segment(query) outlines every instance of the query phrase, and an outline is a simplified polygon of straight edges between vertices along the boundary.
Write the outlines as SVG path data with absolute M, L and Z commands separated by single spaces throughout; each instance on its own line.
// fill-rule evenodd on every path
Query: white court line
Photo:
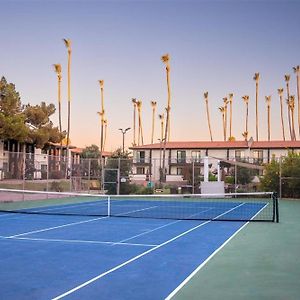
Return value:
M 54 242 L 73 243 L 79 243 L 96 244 L 100 244 L 117 245 L 134 246 L 153 247 L 157 246 L 157 244 L 146 244 L 134 243 L 112 242 L 104 241 L 84 240 L 80 240 L 60 239 L 52 239 L 34 238 L 14 237 L 6 237 L 0 236 L 0 238 L 12 240 L 20 240 L 37 241 Z
M 124 242 L 135 238 L 138 237 L 142 236 L 155 231 L 173 224 L 181 222 L 187 220 L 180 219 L 182 220 L 177 220 L 166 224 L 153 229 L 136 235 L 126 239 L 119 241 L 119 243 L 123 243 Z M 188 218 L 189 218 L 195 215 L 203 213 L 208 211 L 212 209 L 210 208 L 208 209 L 188 216 Z
M 48 231 L 55 229 L 71 226 L 81 224 L 95 221 L 103 219 L 109 218 L 109 216 L 104 216 L 106 217 L 102 217 L 91 219 L 88 220 L 75 222 L 62 225 L 51 227 L 38 230 L 27 232 L 15 235 L 10 236 L 7 238 L 13 238 L 25 235 L 37 233 Z M 128 212 L 125 214 L 129 214 L 131 213 L 145 210 L 150 209 L 155 207 L 157 206 L 152 206 L 154 207 L 145 208 L 140 210 L 136 210 Z M 124 215 L 123 213 L 122 215 Z
M 51 227 L 46 228 L 38 230 L 27 232 L 15 235 L 9 236 L 6 238 L 13 238 L 25 235 L 31 234 L 48 231 L 55 229 L 62 228 L 75 225 L 92 222 L 95 221 L 108 218 L 108 216 L 104 217 L 101 217 L 87 220 L 70 223 L 62 225 Z
M 56 300 L 61 299 L 88 285 L 101 278 L 123 267 L 156 250 L 166 245 L 195 230 L 213 221 L 209 220 L 194 227 L 170 239 L 163 243 L 140 254 L 109 270 L 103 273 L 102 273 L 95 277 L 89 280 L 58 296 L 52 299 L 52 300 Z M 240 205 L 234 208 L 233 208 L 222 214 L 223 215 L 228 212 L 232 211 L 234 209 L 239 207 Z M 218 215 L 216 218 L 219 217 Z
M 218 248 L 203 262 L 185 279 L 182 283 L 165 298 L 165 300 L 169 300 L 177 294 L 179 290 L 183 288 L 192 278 L 197 273 L 220 251 L 223 248 L 244 228 L 251 222 L 249 221 L 248 221 L 241 227 L 230 237 Z M 268 203 L 258 211 L 251 219 L 251 220 L 255 218 L 267 205 L 268 207 Z

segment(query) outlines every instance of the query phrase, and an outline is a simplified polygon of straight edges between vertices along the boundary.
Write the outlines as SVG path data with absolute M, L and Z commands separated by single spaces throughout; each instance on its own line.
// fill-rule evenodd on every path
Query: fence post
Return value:
M 90 179 L 91 165 L 91 160 L 89 157 L 88 162 L 88 193 L 90 193 Z
M 117 179 L 117 195 L 121 194 L 120 193 L 120 175 L 121 163 L 121 159 L 119 156 L 118 160 L 118 164 Z
M 280 156 L 279 159 L 279 197 L 281 200 L 282 196 L 282 156 Z
M 192 194 L 196 193 L 195 192 L 195 171 L 194 167 L 195 169 L 194 159 L 192 162 Z

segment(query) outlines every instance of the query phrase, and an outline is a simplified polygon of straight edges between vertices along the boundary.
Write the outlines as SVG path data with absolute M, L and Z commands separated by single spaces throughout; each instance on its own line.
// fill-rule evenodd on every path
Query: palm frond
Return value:
M 161 59 L 163 62 L 167 64 L 168 63 L 170 59 L 169 54 L 166 54 L 162 56 Z
M 69 39 L 63 39 L 63 40 L 65 44 L 66 48 L 70 49 L 71 47 L 71 40 Z
M 285 81 L 288 82 L 289 82 L 290 78 L 290 76 L 291 75 L 288 74 L 284 75 Z
M 62 70 L 61 65 L 59 64 L 53 64 L 54 70 L 57 74 L 60 74 Z
M 283 95 L 282 94 L 284 90 L 283 88 L 278 88 L 280 89 L 277 89 L 279 95 Z
M 156 107 L 157 103 L 156 101 L 151 101 L 151 105 L 154 109 Z
M 98 80 L 99 83 L 101 88 L 105 87 L 104 86 L 104 80 Z
M 204 95 L 205 100 L 207 100 L 208 96 L 208 92 L 205 92 Z
M 260 73 L 255 73 L 253 79 L 254 80 L 258 82 L 260 78 Z

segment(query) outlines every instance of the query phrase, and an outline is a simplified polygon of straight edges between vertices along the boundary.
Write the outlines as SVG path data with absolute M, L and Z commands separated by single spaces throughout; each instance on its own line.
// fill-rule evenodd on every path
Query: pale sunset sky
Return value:
M 279 1 L 178 1 L 174 0 L 130 1 L 66 1 L 11 1 L 1 0 L 0 34 L 1 38 L 0 57 L 0 75 L 15 83 L 24 103 L 38 104 L 42 101 L 57 104 L 57 79 L 51 64 L 61 63 L 63 70 L 62 94 L 63 98 L 63 128 L 67 126 L 67 52 L 62 39 L 69 38 L 72 42 L 71 90 L 72 96 L 71 131 L 70 136 L 72 144 L 81 147 L 100 143 L 100 124 L 96 112 L 100 110 L 100 91 L 98 80 L 104 79 L 105 110 L 108 121 L 107 151 L 113 150 L 122 145 L 122 136 L 118 128 L 133 127 L 133 114 L 132 97 L 143 101 L 142 112 L 145 144 L 150 143 L 151 133 L 151 100 L 157 101 L 157 114 L 162 113 L 167 103 L 167 92 L 165 67 L 161 60 L 162 54 L 169 53 L 171 58 L 171 141 L 186 141 L 209 140 L 209 135 L 203 93 L 208 90 L 213 136 L 214 140 L 222 140 L 222 119 L 218 107 L 223 105 L 222 98 L 233 92 L 233 134 L 238 141 L 243 139 L 245 108 L 241 97 L 249 94 L 249 136 L 255 137 L 255 83 L 253 79 L 254 72 L 260 72 L 259 109 L 260 140 L 267 140 L 267 116 L 265 96 L 272 95 L 271 116 L 271 139 L 282 139 L 280 123 L 278 88 L 285 87 L 284 74 L 291 74 L 291 94 L 297 95 L 295 74 L 291 68 L 300 64 L 300 2 L 287 0 Z M 133 129 L 126 134 L 126 146 L 131 146 Z M 155 142 L 160 136 L 159 121 L 157 116 L 156 123 Z M 58 112 L 52 120 L 58 126 Z M 285 104 L 285 122 L 287 134 L 287 113 Z

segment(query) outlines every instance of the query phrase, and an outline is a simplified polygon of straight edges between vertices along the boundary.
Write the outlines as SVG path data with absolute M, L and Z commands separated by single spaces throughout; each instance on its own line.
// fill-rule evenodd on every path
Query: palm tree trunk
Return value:
M 133 105 L 133 146 L 137 145 L 136 144 L 136 100 L 134 99 L 132 99 Z
M 280 107 L 281 123 L 283 138 L 284 142 L 285 140 L 285 130 L 284 125 L 283 110 L 283 103 L 282 94 L 280 94 Z
M 297 91 L 298 107 L 298 127 L 299 137 L 300 135 L 300 89 L 299 84 L 300 86 L 299 69 L 297 72 Z
M 167 112 L 165 128 L 164 143 L 163 151 L 162 166 L 162 181 L 165 181 L 166 179 L 165 161 L 166 157 L 166 149 L 167 137 L 169 142 L 170 137 L 169 133 L 168 135 L 170 123 L 169 118 L 170 120 L 170 104 L 171 100 L 170 81 L 170 68 L 167 60 L 166 70 L 167 84 L 168 99 L 167 104 Z
M 270 108 L 269 104 L 267 108 L 268 118 L 268 141 L 270 141 Z
M 213 141 L 212 134 L 210 119 L 209 111 L 208 102 L 208 98 L 205 99 L 206 105 L 206 112 L 208 125 L 210 136 L 210 140 Z
M 260 140 L 259 139 L 258 123 L 258 86 L 259 88 L 258 83 L 256 80 L 256 141 Z
M 294 140 L 292 125 L 291 118 L 291 110 L 289 104 L 288 105 L 288 121 L 289 125 L 290 137 L 291 140 Z M 287 80 L 286 84 L 287 92 L 287 103 L 289 103 L 290 96 L 289 83 Z
M 246 125 L 245 123 L 246 127 L 245 125 L 246 130 L 245 130 L 248 134 L 248 118 L 249 106 L 247 102 L 246 105 Z

